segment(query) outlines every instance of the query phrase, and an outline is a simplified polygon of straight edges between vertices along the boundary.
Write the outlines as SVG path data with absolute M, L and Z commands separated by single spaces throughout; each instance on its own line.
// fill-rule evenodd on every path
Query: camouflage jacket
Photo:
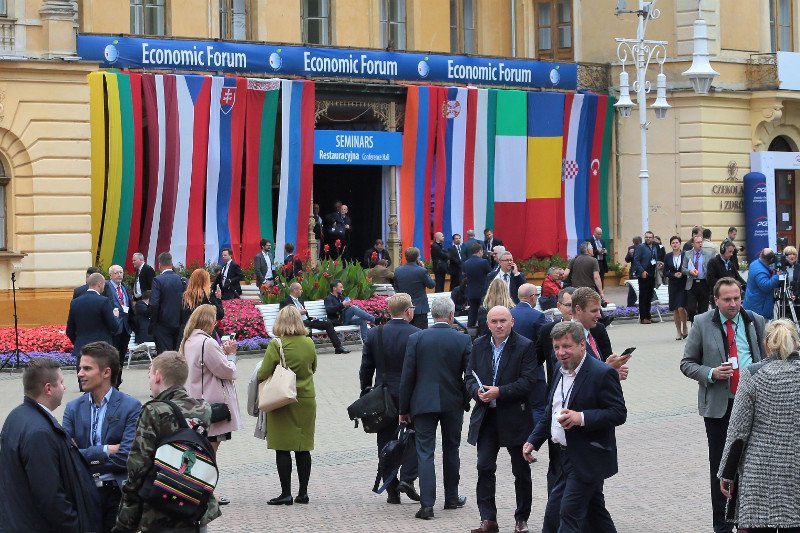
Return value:
M 162 438 L 171 435 L 180 428 L 169 405 L 160 401 L 143 407 L 139 417 L 134 440 L 129 455 L 127 465 L 128 477 L 123 489 L 123 496 L 114 530 L 119 532 L 136 531 L 160 531 L 181 528 L 191 528 L 194 524 L 178 520 L 150 507 L 139 498 L 138 492 L 152 466 L 158 441 Z M 164 391 L 154 399 L 159 400 L 170 400 L 180 408 L 189 420 L 189 425 L 193 428 L 192 418 L 207 428 L 210 424 L 211 406 L 205 401 L 191 398 L 183 387 L 174 387 Z M 221 515 L 216 499 L 212 495 L 207 510 L 200 523 L 204 525 Z

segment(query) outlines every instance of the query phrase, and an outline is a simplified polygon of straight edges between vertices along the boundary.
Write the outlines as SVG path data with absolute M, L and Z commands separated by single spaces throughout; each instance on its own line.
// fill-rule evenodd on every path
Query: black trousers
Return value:
M 703 279 L 694 281 L 690 290 L 687 290 L 686 297 L 686 307 L 688 319 L 693 322 L 694 317 L 707 311 L 709 307 L 709 289 L 705 279 Z
M 122 333 L 113 336 L 112 338 L 114 347 L 118 350 L 120 365 L 120 370 L 115 382 L 113 385 L 118 388 L 122 380 L 122 373 L 130 340 L 130 334 L 126 333 Z
M 157 325 L 155 325 L 153 334 L 157 355 L 165 351 L 177 351 L 181 340 L 181 334 L 179 326 L 174 328 Z
M 435 282 L 435 292 L 437 293 L 444 292 L 445 280 L 446 280 L 447 272 L 446 271 L 442 272 L 437 272 L 434 274 Z M 452 287 L 452 282 L 451 285 Z
M 648 274 L 646 278 L 639 277 L 639 310 L 640 320 L 651 320 L 651 306 L 655 282 L 655 278 L 654 274 L 648 271 Z
M 724 448 L 733 402 L 730 398 L 725 415 L 721 418 L 714 418 L 704 417 L 708 445 L 709 467 L 712 506 L 713 512 L 713 527 L 715 533 L 732 533 L 733 525 L 725 521 L 725 515 L 726 499 L 720 489 L 720 482 L 717 476 Z
M 425 314 L 419 313 L 421 314 L 414 314 L 414 316 L 410 323 L 420 329 L 428 329 L 428 322 L 427 313 Z
M 324 330 L 327 334 L 333 345 L 336 350 L 340 350 L 342 348 L 342 344 L 335 330 L 335 326 L 328 320 L 318 319 L 305 319 L 303 322 L 306 327 L 311 329 Z
M 436 500 L 436 480 L 434 460 L 437 426 L 441 424 L 442 448 L 442 465 L 445 502 L 455 502 L 458 498 L 458 487 L 460 479 L 460 464 L 459 449 L 461 438 L 464 411 L 459 409 L 440 413 L 430 413 L 418 414 L 413 417 L 413 422 L 416 433 L 416 445 L 418 464 L 420 504 L 423 507 L 433 507 Z
M 106 533 L 110 532 L 116 524 L 116 520 L 121 499 L 121 492 L 119 487 L 116 482 L 112 481 L 103 486 L 98 488 L 97 492 L 100 500 L 100 504 L 102 520 L 102 531 Z
M 450 286 L 449 290 L 452 292 L 455 288 L 460 285 L 461 277 L 461 272 L 460 268 L 450 271 Z
M 406 482 L 412 484 L 416 479 L 418 475 L 418 462 L 416 453 L 410 453 L 402 465 L 399 472 L 399 481 Z M 394 424 L 376 433 L 377 446 L 379 454 L 385 445 L 396 437 L 399 425 Z M 387 492 L 392 493 L 397 493 L 397 486 L 398 476 L 395 476 L 394 482 L 387 488 Z M 399 404 L 398 398 L 394 398 L 395 404 Z M 384 477 L 383 482 L 387 481 Z
M 468 327 L 476 327 L 477 320 L 479 308 L 481 307 L 482 303 L 480 298 L 476 299 L 469 298 L 468 301 L 469 305 L 468 318 Z
M 587 530 L 596 533 L 616 533 L 616 529 L 612 519 L 605 507 L 603 491 L 604 480 L 589 482 L 579 479 L 575 474 L 574 468 L 567 453 L 556 444 L 550 444 L 556 451 L 551 456 L 556 455 L 560 466 L 560 470 L 548 498 L 545 514 L 542 533 L 582 533 Z
M 476 494 L 481 520 L 488 520 L 497 521 L 497 508 L 495 499 L 496 485 L 497 456 L 501 446 L 499 442 L 496 408 L 488 408 L 482 422 L 477 441 L 477 461 L 478 479 L 476 489 Z M 506 447 L 510 456 L 514 480 L 516 500 L 515 520 L 527 521 L 530 516 L 532 499 L 532 485 L 530 465 L 525 460 L 522 455 L 522 444 Z
M 634 289 L 629 285 L 628 286 L 627 307 L 634 307 L 636 304 L 637 297 Z

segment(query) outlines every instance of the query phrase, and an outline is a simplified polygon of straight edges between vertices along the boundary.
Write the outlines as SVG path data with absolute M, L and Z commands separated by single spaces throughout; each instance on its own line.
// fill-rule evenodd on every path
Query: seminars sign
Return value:
M 137 69 L 157 69 L 285 76 L 301 76 L 315 78 L 346 78 L 375 80 L 465 84 L 570 90 L 577 90 L 577 65 L 531 60 L 380 51 L 212 41 L 202 41 L 79 34 L 77 38 L 77 54 L 84 60 L 99 62 L 101 67 Z
M 395 132 L 323 130 L 315 130 L 314 164 L 334 164 L 342 165 L 349 164 L 372 165 L 400 165 L 402 161 L 402 134 Z

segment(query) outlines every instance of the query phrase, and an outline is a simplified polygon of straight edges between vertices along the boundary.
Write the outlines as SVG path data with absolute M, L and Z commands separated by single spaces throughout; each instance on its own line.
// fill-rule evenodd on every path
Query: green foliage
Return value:
M 623 276 L 624 274 L 624 267 L 618 263 L 614 262 L 608 262 L 607 264 L 609 272 L 613 272 L 619 276 Z
M 303 297 L 307 300 L 322 300 L 330 291 L 330 283 L 334 280 L 341 280 L 344 287 L 344 294 L 355 300 L 366 300 L 374 295 L 375 290 L 372 284 L 366 277 L 366 272 L 357 261 L 348 261 L 328 259 L 323 259 L 313 268 L 307 268 L 308 261 L 304 263 L 305 269 L 296 276 L 295 280 L 299 282 L 303 289 Z M 275 277 L 275 284 L 271 287 L 261 286 L 261 299 L 264 304 L 278 303 L 288 297 L 288 288 L 292 281 L 286 278 L 285 271 L 281 270 Z
M 550 267 L 554 266 L 562 268 L 566 267 L 568 262 L 557 254 L 551 257 L 539 258 L 533 257 L 516 262 L 519 269 L 527 274 L 531 274 L 537 272 L 546 272 Z

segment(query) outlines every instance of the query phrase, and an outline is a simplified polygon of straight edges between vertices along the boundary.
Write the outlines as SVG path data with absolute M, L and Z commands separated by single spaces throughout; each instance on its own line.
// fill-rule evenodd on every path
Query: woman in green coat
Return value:
M 281 495 L 268 501 L 268 505 L 291 505 L 295 503 L 307 504 L 309 500 L 307 493 L 307 489 L 311 468 L 311 457 L 310 452 L 314 447 L 316 409 L 315 390 L 313 378 L 317 363 L 316 350 L 312 340 L 308 336 L 300 314 L 294 306 L 287 306 L 279 312 L 273 327 L 273 336 L 277 338 L 269 344 L 258 374 L 258 380 L 262 381 L 270 377 L 280 361 L 281 344 L 283 349 L 286 366 L 296 374 L 297 402 L 289 404 L 267 414 L 266 423 L 268 448 L 276 451 L 276 463 L 281 485 Z M 292 465 L 290 451 L 294 451 L 299 481 L 299 489 L 297 497 L 293 500 L 291 490 Z

